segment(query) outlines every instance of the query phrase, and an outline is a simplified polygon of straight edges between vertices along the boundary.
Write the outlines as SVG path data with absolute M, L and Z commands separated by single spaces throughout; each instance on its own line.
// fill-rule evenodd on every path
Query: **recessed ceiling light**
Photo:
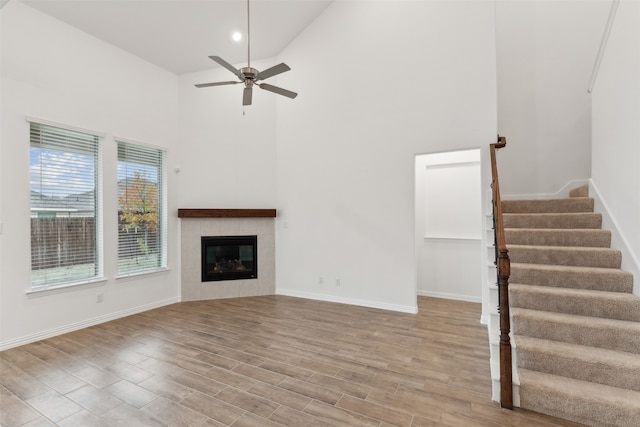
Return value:
M 242 39 L 242 35 L 241 33 L 236 31 L 232 35 L 232 39 L 237 42 L 241 41 Z

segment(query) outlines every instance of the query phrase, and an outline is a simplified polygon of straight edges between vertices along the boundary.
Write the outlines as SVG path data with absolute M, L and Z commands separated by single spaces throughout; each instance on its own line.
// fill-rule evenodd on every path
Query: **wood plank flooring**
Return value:
M 522 410 L 502 410 L 491 398 L 487 329 L 479 324 L 480 304 L 419 297 L 419 315 L 408 314 L 280 296 L 256 297 L 179 303 L 5 351 L 0 353 L 0 424 L 5 427 L 22 426 L 237 426 L 456 426 L 572 426 L 576 424 Z

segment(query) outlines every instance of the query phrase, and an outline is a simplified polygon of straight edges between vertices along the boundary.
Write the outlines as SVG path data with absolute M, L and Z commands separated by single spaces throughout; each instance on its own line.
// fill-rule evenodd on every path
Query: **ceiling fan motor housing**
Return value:
M 250 67 L 244 67 L 240 69 L 240 71 L 241 75 L 246 79 L 252 80 L 256 80 L 257 77 L 259 73 L 257 69 Z

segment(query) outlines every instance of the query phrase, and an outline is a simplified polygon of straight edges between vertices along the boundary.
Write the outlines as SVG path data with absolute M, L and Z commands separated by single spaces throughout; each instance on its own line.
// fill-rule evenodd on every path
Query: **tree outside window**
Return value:
M 127 232 L 142 233 L 144 237 L 138 237 L 137 241 L 140 252 L 146 255 L 149 255 L 149 233 L 157 233 L 158 209 L 158 198 L 157 185 L 147 180 L 142 172 L 136 171 L 132 180 L 125 180 L 124 189 L 119 197 L 120 213 L 119 212 L 121 229 Z
M 165 266 L 165 250 L 163 241 L 162 192 L 163 152 L 158 150 L 126 143 L 118 142 L 118 191 L 119 213 L 118 274 L 126 274 L 154 270 Z

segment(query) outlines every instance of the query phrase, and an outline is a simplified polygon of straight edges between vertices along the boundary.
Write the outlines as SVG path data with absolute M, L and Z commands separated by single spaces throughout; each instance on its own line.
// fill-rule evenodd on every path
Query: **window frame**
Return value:
M 149 274 L 168 270 L 168 246 L 167 242 L 168 230 L 167 203 L 167 152 L 166 148 L 149 144 L 134 140 L 118 137 L 114 137 L 114 141 L 116 148 L 116 167 L 118 170 L 116 174 L 117 183 L 116 187 L 118 192 L 116 205 L 117 213 L 117 234 L 116 279 L 126 278 L 128 277 Z M 158 167 L 157 188 L 157 222 L 156 227 L 158 235 L 157 239 L 158 259 L 158 265 L 148 268 L 144 268 L 121 271 L 121 259 L 120 257 L 121 245 L 120 192 L 120 168 L 121 162 L 126 162 L 126 159 L 121 159 L 120 155 L 122 146 L 129 147 L 135 150 L 153 152 L 158 159 L 158 163 L 152 165 Z
M 33 294 L 90 284 L 94 284 L 105 281 L 104 272 L 103 221 L 103 161 L 104 133 L 92 130 L 27 116 L 26 120 L 28 124 L 29 162 L 29 194 L 33 191 L 31 184 L 31 170 L 33 166 L 31 156 L 32 148 L 49 149 L 55 149 L 64 153 L 73 153 L 93 156 L 93 181 L 94 201 L 93 210 L 94 226 L 94 243 L 93 254 L 94 274 L 86 277 L 66 277 L 61 280 L 48 280 L 40 284 L 34 284 L 33 246 L 30 241 L 29 248 L 30 256 L 32 260 L 30 264 L 31 278 L 28 294 Z M 39 146 L 34 139 L 34 132 L 44 131 L 59 135 L 70 134 L 82 134 L 88 140 L 92 139 L 93 148 L 80 150 L 71 146 L 66 147 L 58 141 L 51 139 L 47 148 L 47 142 L 41 142 Z M 34 210 L 39 206 L 34 206 L 30 196 L 29 211 L 29 217 L 31 220 Z M 29 229 L 31 234 L 33 229 L 31 223 Z M 62 212 L 64 208 L 55 210 Z M 69 211 L 68 217 L 72 217 Z

